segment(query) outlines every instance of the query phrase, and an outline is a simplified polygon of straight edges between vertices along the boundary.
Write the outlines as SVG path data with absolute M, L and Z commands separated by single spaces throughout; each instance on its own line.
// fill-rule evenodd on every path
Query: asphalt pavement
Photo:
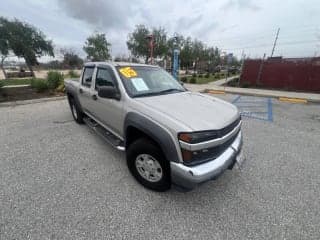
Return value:
M 269 118 L 270 105 L 259 105 L 259 112 L 267 111 L 266 119 L 254 118 L 254 114 L 243 116 L 244 151 L 246 159 L 242 170 L 236 169 L 228 171 L 216 180 L 204 184 L 190 192 L 184 193 L 173 189 L 164 193 L 157 193 L 145 189 L 134 180 L 127 169 L 124 154 L 112 148 L 86 126 L 77 124 L 73 121 L 66 100 L 39 103 L 10 107 L 0 107 L 0 239 L 169 239 L 320 239 L 320 159 L 319 155 L 320 143 L 320 105 L 310 104 L 295 104 L 285 103 L 272 99 L 272 119 Z M 238 97 L 234 95 L 216 95 L 231 102 Z M 246 106 L 246 114 L 251 107 Z

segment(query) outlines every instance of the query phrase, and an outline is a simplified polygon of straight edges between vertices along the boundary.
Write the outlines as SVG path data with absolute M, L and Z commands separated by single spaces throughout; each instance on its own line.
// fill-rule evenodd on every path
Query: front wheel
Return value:
M 130 145 L 127 151 L 127 161 L 128 167 L 131 173 L 137 181 L 147 188 L 157 191 L 165 191 L 169 189 L 171 185 L 170 178 L 170 169 L 169 162 L 165 158 L 162 152 L 157 145 L 148 139 L 143 138 L 137 140 Z

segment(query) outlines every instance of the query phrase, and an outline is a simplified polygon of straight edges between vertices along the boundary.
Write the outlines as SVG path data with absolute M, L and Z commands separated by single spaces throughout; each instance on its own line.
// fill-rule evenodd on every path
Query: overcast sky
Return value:
M 286 57 L 295 57 L 320 55 L 320 5 L 318 0 L 206 0 L 160 0 L 156 1 L 148 0 L 57 0 L 1 0 L 0 7 L 0 15 L 10 18 L 16 18 L 30 23 L 42 30 L 54 43 L 57 47 L 73 47 L 81 56 L 85 56 L 82 49 L 86 38 L 95 31 L 104 32 L 112 45 L 112 55 L 128 54 L 126 43 L 128 33 L 132 31 L 137 24 L 144 24 L 150 27 L 164 27 L 170 36 L 175 32 L 201 40 L 209 46 L 215 46 L 239 56 L 242 52 L 251 57 L 261 57 L 264 53 L 270 55 L 277 28 L 281 27 L 278 43 L 274 55 L 282 55 Z

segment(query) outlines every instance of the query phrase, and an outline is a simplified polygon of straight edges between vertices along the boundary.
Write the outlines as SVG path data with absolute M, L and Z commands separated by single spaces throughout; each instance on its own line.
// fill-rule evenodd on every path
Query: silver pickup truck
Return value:
M 188 91 L 168 73 L 159 67 L 141 64 L 112 62 L 93 62 L 85 64 L 79 80 L 65 80 L 66 91 L 72 114 L 77 124 L 85 123 L 116 148 L 122 151 L 126 151 L 127 164 L 130 171 L 137 181 L 147 188 L 158 191 L 164 191 L 175 185 L 184 190 L 189 190 L 204 182 L 214 179 L 227 169 L 232 169 L 236 162 L 241 162 L 242 135 L 241 130 L 241 118 L 238 110 L 234 105 L 210 96 Z

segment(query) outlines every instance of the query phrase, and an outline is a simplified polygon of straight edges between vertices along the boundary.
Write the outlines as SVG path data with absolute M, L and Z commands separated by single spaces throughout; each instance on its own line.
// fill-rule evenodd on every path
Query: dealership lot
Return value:
M 274 99 L 218 94 L 217 97 L 233 102 L 243 110 L 244 152 L 246 159 L 242 170 L 236 169 L 227 172 L 215 181 L 209 182 L 190 192 L 182 193 L 173 189 L 164 193 L 157 193 L 145 189 L 134 180 L 127 169 L 124 154 L 114 149 L 84 125 L 78 125 L 73 121 L 66 100 L 0 108 L 0 239 L 175 239 L 320 239 L 320 159 L 319 155 L 320 143 L 320 105 L 283 103 Z

